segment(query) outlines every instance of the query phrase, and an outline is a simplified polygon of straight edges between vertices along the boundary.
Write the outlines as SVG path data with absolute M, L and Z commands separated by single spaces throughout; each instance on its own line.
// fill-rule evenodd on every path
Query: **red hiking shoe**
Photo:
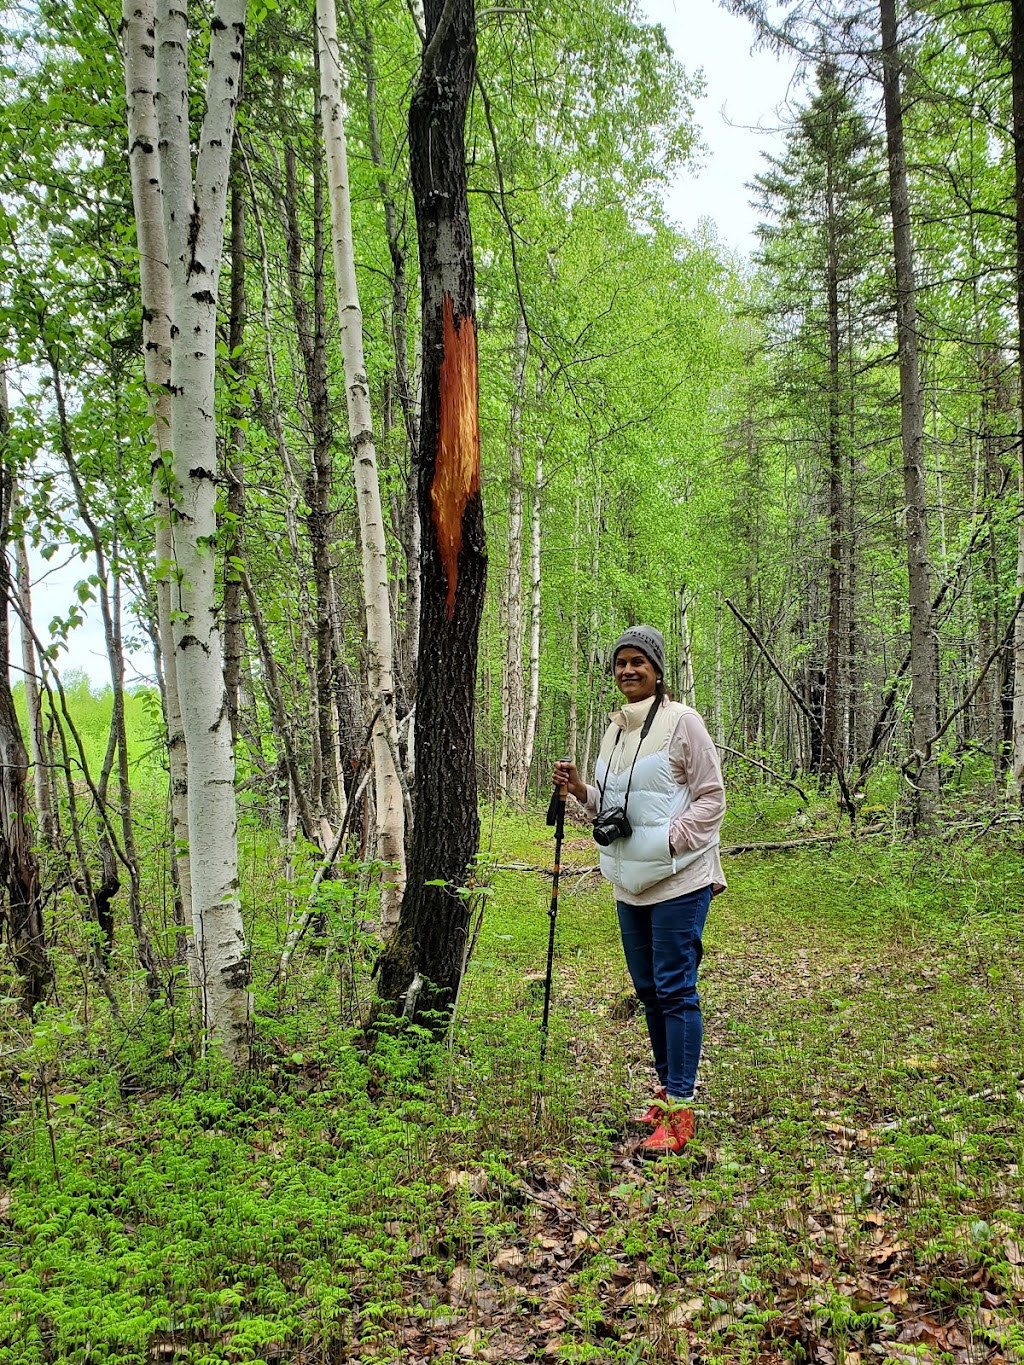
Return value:
M 695 1121 L 692 1109 L 680 1107 L 663 1111 L 660 1121 L 652 1134 L 640 1145 L 640 1151 L 643 1156 L 655 1157 L 668 1154 L 678 1155 L 682 1151 L 695 1134 Z
M 641 1114 L 634 1117 L 633 1121 L 636 1125 L 654 1128 L 660 1123 L 665 1111 L 667 1103 L 667 1094 L 664 1087 L 659 1087 L 653 1092 L 652 1101 L 648 1108 Z

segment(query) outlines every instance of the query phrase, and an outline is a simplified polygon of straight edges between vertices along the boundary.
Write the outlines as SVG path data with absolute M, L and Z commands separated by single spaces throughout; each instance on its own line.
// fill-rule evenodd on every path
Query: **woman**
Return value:
M 679 1153 L 694 1134 L 692 1102 L 704 1034 L 696 979 L 702 955 L 702 935 L 712 895 L 726 888 L 717 846 L 726 803 L 718 754 L 702 720 L 694 708 L 669 700 L 664 689 L 664 644 L 661 632 L 647 625 L 626 630 L 613 646 L 613 674 L 626 703 L 613 715 L 599 752 L 593 787 L 582 782 L 574 763 L 556 763 L 553 782 L 574 794 L 594 823 L 603 874 L 613 885 L 628 971 L 645 1010 L 659 1086 L 643 1121 L 655 1129 L 641 1147 L 648 1154 Z

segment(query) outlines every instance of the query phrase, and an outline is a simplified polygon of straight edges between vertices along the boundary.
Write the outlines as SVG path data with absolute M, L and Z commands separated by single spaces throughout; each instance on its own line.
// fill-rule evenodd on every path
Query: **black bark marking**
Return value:
M 199 647 L 205 654 L 209 655 L 210 651 L 209 646 L 195 635 L 190 634 L 182 636 L 178 648 L 183 651 L 193 646 Z
M 248 958 L 244 957 L 239 960 L 221 969 L 221 975 L 228 988 L 236 990 L 244 990 L 250 982 L 250 971 Z

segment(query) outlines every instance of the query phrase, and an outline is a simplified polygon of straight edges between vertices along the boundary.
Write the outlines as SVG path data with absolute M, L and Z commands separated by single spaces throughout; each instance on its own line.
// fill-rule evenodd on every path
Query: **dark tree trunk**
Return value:
M 903 124 L 900 51 L 898 46 L 895 0 L 880 0 L 884 102 L 896 285 L 896 321 L 901 401 L 901 426 L 906 510 L 912 692 L 911 697 L 913 755 L 907 771 L 916 784 L 915 825 L 929 825 L 938 791 L 938 769 L 931 760 L 930 743 L 937 730 L 938 696 L 937 654 L 932 624 L 929 548 L 924 469 L 923 408 L 920 376 L 915 274 Z
M 467 196 L 464 133 L 466 110 L 475 74 L 476 46 L 474 0 L 426 0 L 426 38 L 419 82 L 410 107 L 410 155 L 422 284 L 422 413 L 418 465 L 418 501 L 422 528 L 420 644 L 417 675 L 415 820 L 401 920 L 380 961 L 381 998 L 396 1005 L 405 998 L 405 1013 L 450 1008 L 461 972 L 469 906 L 459 891 L 466 885 L 479 837 L 475 759 L 474 697 L 479 629 L 486 577 L 486 554 L 479 472 L 479 430 L 474 268 Z
M 842 698 L 840 663 L 840 645 L 842 626 L 843 512 L 840 392 L 840 339 L 836 192 L 834 185 L 834 128 L 829 128 L 829 163 L 826 170 L 826 286 L 829 374 L 828 387 L 828 470 L 830 543 L 828 580 L 829 604 L 825 670 L 821 775 L 829 778 L 842 764 L 840 737 Z
M 14 966 L 20 980 L 22 1007 L 28 1015 L 44 1000 L 51 977 L 45 942 L 38 868 L 33 851 L 33 830 L 30 822 L 27 786 L 28 758 L 16 711 L 10 681 L 10 644 L 8 604 L 12 599 L 13 586 L 7 550 L 11 535 L 11 517 L 15 480 L 7 461 L 8 414 L 5 377 L 0 370 L 0 887 L 5 898 L 2 913 Z
M 319 114 L 316 118 L 313 164 L 314 200 L 314 231 L 312 273 L 314 284 L 314 302 L 312 319 L 305 291 L 298 195 L 297 156 L 290 141 L 285 145 L 285 220 L 289 292 L 303 366 L 312 453 L 304 490 L 316 602 L 316 702 L 317 724 L 313 739 L 313 800 L 319 811 L 330 816 L 334 808 L 334 729 L 331 698 L 334 690 L 333 603 L 331 576 L 334 524 L 332 504 L 333 476 L 333 422 L 329 399 L 326 345 L 326 307 L 324 281 L 323 200 Z
M 1015 282 L 1017 325 L 1017 355 L 1019 412 L 1017 425 L 1018 443 L 1018 497 L 1024 505 L 1024 368 L 1024 0 L 1011 0 L 1011 46 L 1010 55 L 1013 145 L 1014 149 L 1016 230 L 1015 235 Z M 1012 723 L 1012 766 L 1018 799 L 1024 800 L 1024 612 L 1016 617 L 1013 648 L 1014 676 Z M 1017 590 L 1024 590 L 1024 521 L 1018 520 Z

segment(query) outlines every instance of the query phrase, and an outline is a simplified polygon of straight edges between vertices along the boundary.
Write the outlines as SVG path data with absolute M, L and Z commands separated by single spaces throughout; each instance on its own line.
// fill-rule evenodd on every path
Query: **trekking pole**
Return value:
M 567 791 L 567 785 L 557 785 L 552 794 L 546 817 L 547 824 L 554 827 L 554 861 L 552 877 L 552 891 L 549 912 L 549 930 L 543 1013 L 541 1028 L 542 1036 L 540 1056 L 541 1083 L 543 1083 L 543 1072 L 547 1049 L 556 923 L 558 906 L 560 869 Z

